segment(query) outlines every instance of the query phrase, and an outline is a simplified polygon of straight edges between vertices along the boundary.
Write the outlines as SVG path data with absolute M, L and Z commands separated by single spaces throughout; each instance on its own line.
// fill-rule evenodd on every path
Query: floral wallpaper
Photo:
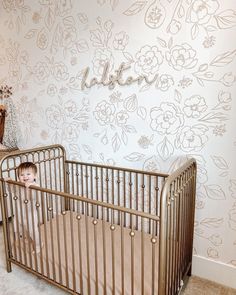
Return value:
M 13 87 L 12 99 L 16 110 L 18 126 L 20 130 L 18 137 L 18 147 L 25 148 L 54 143 L 59 143 L 65 146 L 70 158 L 149 170 L 170 172 L 180 165 L 185 158 L 196 157 L 198 164 L 198 171 L 194 250 L 194 254 L 236 267 L 236 135 L 235 130 L 236 96 L 236 4 L 235 0 L 94 0 L 0 0 L 0 85 L 9 85 Z M 109 73 L 112 78 L 121 64 L 125 66 L 122 79 L 129 82 L 125 85 L 114 83 L 94 83 L 101 80 L 105 66 L 109 65 Z M 86 69 L 88 83 L 92 82 L 91 87 L 81 88 Z M 140 83 L 131 82 L 137 77 L 146 76 Z

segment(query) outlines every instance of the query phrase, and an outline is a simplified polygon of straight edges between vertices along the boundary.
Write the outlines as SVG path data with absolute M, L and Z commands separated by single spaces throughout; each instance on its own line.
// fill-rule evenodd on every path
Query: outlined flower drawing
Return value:
M 61 107 L 57 105 L 51 105 L 48 109 L 47 107 L 46 114 L 47 122 L 50 127 L 54 129 L 58 129 L 61 128 L 64 123 L 65 119 L 63 115 L 63 111 Z
M 118 33 L 114 36 L 113 45 L 114 49 L 117 50 L 121 50 L 121 51 L 125 49 L 129 41 L 129 37 L 126 32 L 122 31 Z
M 139 138 L 138 142 L 139 146 L 144 149 L 148 149 L 152 144 L 153 146 L 153 134 L 151 137 L 145 136 L 147 135 L 143 135 Z
M 95 52 L 95 53 L 92 63 L 93 61 L 93 70 L 96 75 L 100 76 L 102 75 L 104 70 L 104 66 L 108 63 L 109 63 L 109 70 L 112 70 L 114 61 L 113 55 L 110 49 L 97 49 Z
M 167 32 L 168 32 L 174 35 L 178 33 L 181 29 L 182 26 L 180 22 L 174 19 L 173 19 L 170 24 L 169 24 L 167 28 Z
M 31 70 L 31 74 L 33 74 L 36 83 L 42 84 L 48 81 L 48 78 L 51 77 L 55 79 L 57 81 L 65 81 L 69 78 L 69 74 L 67 65 L 63 62 L 56 62 L 55 63 L 54 58 L 48 59 L 50 58 L 46 58 L 48 62 L 43 62 L 41 61 L 36 63 L 36 64 L 32 69 L 28 68 L 28 70 Z
M 34 71 L 35 77 L 39 82 L 43 82 L 47 81 L 48 78 L 50 74 L 50 70 L 47 63 L 45 62 L 38 62 L 34 67 Z
M 64 142 L 71 143 L 78 139 L 81 130 L 87 130 L 88 126 L 89 112 L 89 102 L 85 99 L 82 100 L 82 106 L 80 107 L 71 99 L 64 101 L 60 99 L 58 104 L 53 104 L 47 108 L 45 112 L 46 116 L 46 121 L 48 126 L 51 127 L 53 135 L 52 136 L 52 141 L 60 143 Z
M 229 72 L 225 74 L 224 75 L 221 79 L 220 81 L 227 87 L 231 87 L 235 82 L 236 80 L 236 76 L 231 72 Z
M 135 58 L 136 56 L 136 61 L 134 67 L 135 72 L 138 74 L 145 74 L 147 75 L 154 74 L 158 71 L 160 66 L 163 62 L 164 58 L 162 53 L 158 48 L 157 46 L 153 46 L 145 45 L 136 53 Z
M 169 90 L 170 87 L 174 85 L 174 80 L 172 76 L 167 74 L 164 74 L 162 75 L 158 78 L 155 86 L 156 88 L 162 90 L 160 91 L 165 91 Z
M 108 102 L 104 100 L 97 104 L 96 108 L 95 106 L 95 110 L 93 113 L 95 118 L 98 122 L 99 124 L 103 126 L 113 123 L 115 116 L 115 106 L 111 103 Z
M 182 44 L 173 46 L 170 51 L 166 52 L 166 58 L 170 66 L 179 71 L 185 69 L 192 69 L 197 63 L 196 52 L 189 44 L 185 43 Z
M 159 107 L 155 107 L 151 109 L 150 113 L 151 121 L 150 126 L 153 130 L 162 135 L 167 134 L 175 134 L 183 124 L 184 122 L 184 117 L 183 115 L 177 107 L 177 106 L 172 103 L 162 102 Z
M 214 46 L 216 41 L 216 38 L 215 37 L 211 35 L 211 36 L 204 37 L 206 38 L 204 40 L 203 43 L 204 48 L 210 48 Z
M 186 18 L 187 22 L 196 23 L 201 25 L 207 23 L 217 10 L 219 8 L 219 4 L 217 0 L 195 0 L 197 1 L 193 1 L 189 8 L 187 12 L 187 16 Z
M 130 123 L 135 112 L 139 113 L 140 107 L 139 108 L 136 95 L 132 95 L 123 99 L 120 92 L 113 92 L 110 96 L 110 101 L 103 100 L 97 103 L 93 112 L 94 117 L 99 124 L 99 125 L 104 127 L 103 130 L 99 131 L 94 134 L 94 137 L 100 138 L 100 140 L 103 145 L 107 145 L 111 144 L 113 151 L 116 152 L 119 150 L 122 145 L 127 145 L 130 139 L 133 134 L 137 133 L 136 127 L 131 124 Z
M 206 133 L 208 131 L 208 127 L 205 127 L 207 126 L 200 124 L 196 124 L 198 125 L 190 126 L 185 126 L 180 130 L 176 136 L 176 139 L 175 143 L 177 149 L 178 148 L 186 152 L 196 151 L 200 151 L 204 146 L 206 143 L 208 139 L 208 137 Z
M 206 103 L 204 98 L 199 95 L 194 95 L 189 98 L 185 100 L 183 110 L 187 117 L 198 118 L 199 118 L 201 114 L 205 111 L 206 111 L 207 107 Z
M 126 112 L 128 111 L 122 110 L 117 113 L 116 114 L 116 121 L 118 126 L 121 126 L 126 124 L 129 117 L 128 113 Z

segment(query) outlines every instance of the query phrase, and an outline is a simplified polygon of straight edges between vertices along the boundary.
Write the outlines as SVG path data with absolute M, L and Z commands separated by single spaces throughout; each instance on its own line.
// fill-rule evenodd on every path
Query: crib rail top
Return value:
M 148 171 L 146 170 L 136 169 L 118 166 L 113 166 L 101 164 L 92 163 L 77 161 L 70 160 L 66 160 L 66 163 L 71 164 L 79 165 L 97 168 L 101 168 L 120 171 L 131 173 L 143 174 L 152 176 L 156 176 L 166 178 L 170 175 L 166 173 Z
M 88 167 L 101 168 L 113 170 L 142 174 L 153 176 L 157 176 L 165 178 L 169 176 L 169 174 L 165 173 L 149 171 L 147 171 L 139 169 L 135 169 L 126 167 L 116 166 L 107 165 L 94 163 L 75 161 L 66 159 L 66 153 L 65 149 L 62 145 L 56 144 L 55 145 L 51 145 L 29 149 L 12 151 L 10 154 L 4 156 L 0 161 L 0 175 L 2 175 L 3 174 L 1 173 L 7 169 L 3 164 L 12 159 L 13 160 L 17 158 L 27 157 L 31 155 L 32 157 L 35 155 L 45 153 L 45 158 L 40 159 L 40 162 L 44 162 L 54 159 L 53 155 L 49 155 L 50 151 L 58 150 L 61 156 L 65 158 L 65 163 L 72 164 L 83 165 Z M 39 161 L 35 160 L 36 165 Z
M 8 154 L 1 158 L 0 163 L 0 177 L 3 177 L 4 172 L 15 171 L 15 174 L 18 166 L 21 162 L 23 162 L 30 161 L 35 163 L 36 164 L 44 163 L 61 158 L 64 162 L 65 161 L 66 153 L 64 147 L 60 145 L 56 144 L 55 145 L 51 145 L 47 146 L 32 148 L 33 149 L 18 150 L 14 151 L 9 154 Z
M 65 149 L 62 145 L 56 144 L 52 145 L 44 146 L 40 147 L 36 147 L 31 149 L 16 150 L 12 150 L 10 154 L 8 154 L 1 158 L 0 163 L 0 167 L 1 167 L 3 162 L 7 159 L 10 158 L 14 158 L 19 157 L 24 155 L 35 154 L 42 152 L 48 152 L 51 150 L 60 150 L 61 154 L 64 155 L 66 154 Z
M 163 188 L 163 193 L 168 193 L 166 191 L 171 183 L 176 179 L 187 169 L 191 166 L 194 166 L 196 170 L 196 160 L 193 158 L 185 162 L 182 166 L 172 173 L 170 174 L 158 172 L 147 171 L 139 169 L 134 169 L 125 167 L 115 166 L 100 164 L 86 162 L 76 161 L 66 159 L 66 153 L 65 149 L 62 145 L 56 144 L 55 145 L 51 145 L 40 147 L 32 148 L 34 149 L 19 150 L 11 152 L 11 154 L 4 156 L 0 161 L 0 177 L 3 177 L 3 172 L 9 170 L 8 166 L 10 161 L 13 160 L 15 164 L 11 164 L 11 169 L 17 169 L 15 159 L 20 158 L 31 156 L 33 159 L 35 155 L 43 155 L 39 157 L 41 158 L 34 161 L 35 163 L 51 161 L 52 160 L 59 157 L 62 157 L 65 164 L 70 165 L 77 165 L 95 168 L 108 169 L 113 171 L 117 171 L 130 173 L 134 173 L 153 176 L 162 177 L 165 179 L 165 184 Z M 59 154 L 54 154 L 56 150 Z M 68 173 L 70 171 L 65 171 Z

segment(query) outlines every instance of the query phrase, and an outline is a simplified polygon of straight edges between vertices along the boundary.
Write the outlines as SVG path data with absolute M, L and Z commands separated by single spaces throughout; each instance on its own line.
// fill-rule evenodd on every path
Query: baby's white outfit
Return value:
M 13 221 L 16 238 L 22 238 L 31 240 L 33 243 L 33 248 L 32 250 L 39 254 L 40 250 L 40 242 L 39 233 L 40 217 L 38 214 L 36 205 L 37 203 L 36 194 L 35 190 L 30 192 L 29 188 L 23 187 L 19 187 L 18 192 L 18 197 L 16 194 L 14 197 L 13 204 L 14 216 Z M 39 186 L 35 183 L 32 183 L 32 185 Z M 15 204 L 14 202 L 15 199 Z

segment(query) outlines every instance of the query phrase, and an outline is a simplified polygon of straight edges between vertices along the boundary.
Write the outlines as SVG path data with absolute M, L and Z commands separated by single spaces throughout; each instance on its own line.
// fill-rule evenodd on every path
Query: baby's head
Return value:
M 30 162 L 22 162 L 18 167 L 17 171 L 18 177 L 20 182 L 28 183 L 32 183 L 36 181 L 37 169 L 36 165 L 34 163 Z

